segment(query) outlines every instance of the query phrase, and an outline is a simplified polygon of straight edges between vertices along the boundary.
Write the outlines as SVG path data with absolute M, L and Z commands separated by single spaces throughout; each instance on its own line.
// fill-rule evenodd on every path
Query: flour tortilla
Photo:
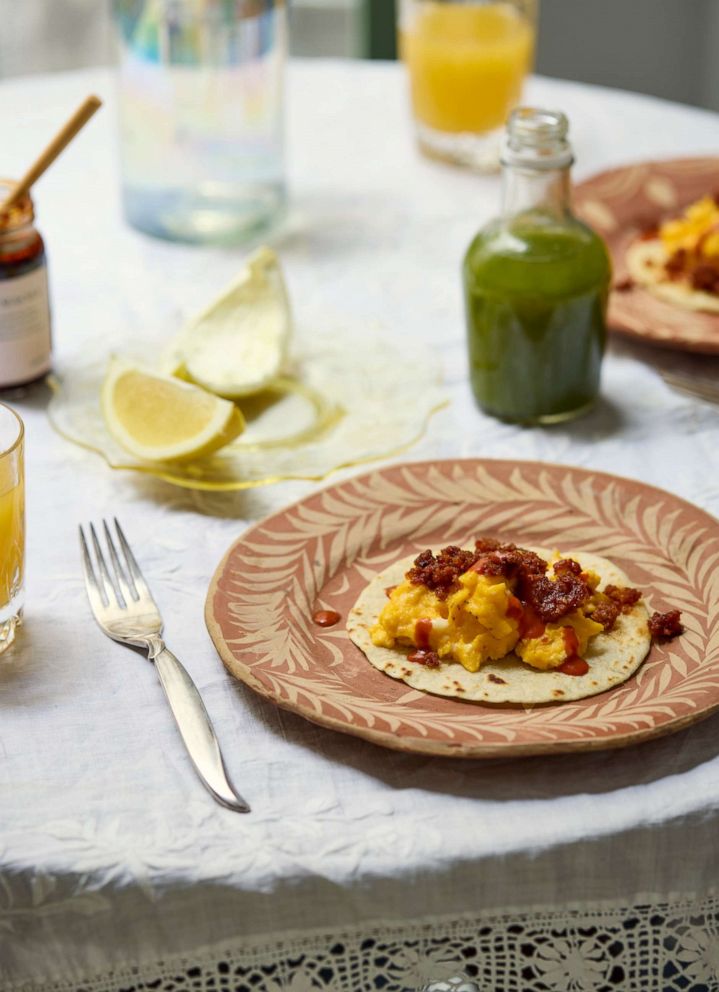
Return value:
M 711 294 L 693 289 L 688 281 L 677 281 L 669 280 L 663 267 L 667 259 L 667 253 L 659 238 L 636 241 L 626 251 L 626 261 L 628 272 L 634 282 L 645 287 L 655 295 L 671 303 L 690 310 L 719 313 L 719 298 Z
M 625 681 L 639 668 L 649 651 L 651 642 L 647 625 L 648 613 L 641 600 L 628 612 L 620 615 L 613 629 L 592 639 L 584 656 L 589 665 L 589 672 L 583 676 L 569 676 L 556 671 L 540 671 L 525 664 L 512 652 L 500 660 L 484 662 L 477 672 L 471 673 L 456 661 L 443 661 L 438 668 L 430 668 L 406 660 L 413 648 L 398 645 L 391 649 L 374 646 L 369 633 L 387 600 L 385 589 L 402 582 L 416 555 L 412 555 L 397 562 L 373 578 L 360 595 L 348 618 L 347 627 L 351 639 L 363 652 L 375 668 L 421 691 L 476 702 L 500 704 L 507 703 L 530 705 L 578 700 L 603 692 Z M 601 576 L 600 590 L 608 584 L 627 586 L 631 584 L 625 574 L 607 559 L 582 552 L 567 552 L 562 555 L 577 560 L 585 570 L 593 570 Z M 545 549 L 534 548 L 545 560 L 552 555 Z

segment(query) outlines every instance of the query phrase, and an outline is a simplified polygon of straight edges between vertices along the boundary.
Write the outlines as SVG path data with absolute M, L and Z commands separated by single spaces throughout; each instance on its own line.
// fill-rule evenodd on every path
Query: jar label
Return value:
M 35 271 L 16 277 L 0 281 L 0 388 L 33 380 L 49 371 L 51 363 L 51 330 L 47 274 L 45 265 Z

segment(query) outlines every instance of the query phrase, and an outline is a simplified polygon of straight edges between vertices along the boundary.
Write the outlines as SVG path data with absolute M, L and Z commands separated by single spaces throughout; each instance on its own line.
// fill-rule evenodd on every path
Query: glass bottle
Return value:
M 46 259 L 43 239 L 35 227 L 33 202 L 29 194 L 25 195 L 6 212 L 0 214 L 0 389 L 24 385 L 43 377 L 51 368 L 51 328 Z M 0 200 L 4 199 L 15 184 L 8 180 L 0 180 Z
M 609 256 L 603 240 L 571 213 L 569 171 L 574 158 L 567 138 L 568 120 L 562 113 L 521 107 L 510 115 L 502 157 L 504 186 L 502 214 L 479 232 L 467 250 L 463 268 L 471 385 L 480 409 L 503 420 L 522 423 L 551 423 L 570 419 L 589 409 L 598 395 L 601 363 L 606 341 L 606 311 L 611 273 Z

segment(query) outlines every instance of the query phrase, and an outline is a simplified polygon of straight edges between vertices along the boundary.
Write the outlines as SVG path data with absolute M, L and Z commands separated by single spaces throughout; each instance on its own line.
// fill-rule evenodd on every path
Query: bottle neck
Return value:
M 560 219 L 566 218 L 571 213 L 569 167 L 565 166 L 552 169 L 535 169 L 514 165 L 505 165 L 503 172 L 502 217 L 507 218 L 526 211 L 535 210 Z

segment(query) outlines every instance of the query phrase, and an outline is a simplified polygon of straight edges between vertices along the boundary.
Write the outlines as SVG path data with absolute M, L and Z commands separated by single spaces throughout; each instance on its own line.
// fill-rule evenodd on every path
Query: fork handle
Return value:
M 204 785 L 217 801 L 226 807 L 239 812 L 250 812 L 250 807 L 234 788 L 228 779 L 217 740 L 209 717 L 201 697 L 189 674 L 174 654 L 161 644 L 152 645 L 150 656 L 154 663 L 177 725 L 193 764 Z

